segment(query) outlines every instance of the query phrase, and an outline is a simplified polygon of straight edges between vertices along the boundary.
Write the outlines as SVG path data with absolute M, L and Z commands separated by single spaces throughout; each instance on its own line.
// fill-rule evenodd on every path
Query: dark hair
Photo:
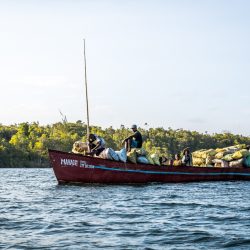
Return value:
M 183 151 L 183 155 L 184 155 L 186 151 L 189 155 L 190 151 L 188 147 L 184 149 Z
M 176 156 L 179 160 L 180 158 L 180 154 L 177 153 L 177 155 L 176 153 L 174 159 Z
M 90 141 L 94 141 L 96 138 L 97 137 L 93 134 L 89 134 L 88 139 Z

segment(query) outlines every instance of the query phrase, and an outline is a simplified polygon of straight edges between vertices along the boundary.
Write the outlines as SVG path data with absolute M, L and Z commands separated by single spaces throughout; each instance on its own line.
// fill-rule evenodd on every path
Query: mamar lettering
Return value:
M 68 159 L 62 159 L 61 157 L 61 165 L 66 166 L 78 166 L 78 160 Z

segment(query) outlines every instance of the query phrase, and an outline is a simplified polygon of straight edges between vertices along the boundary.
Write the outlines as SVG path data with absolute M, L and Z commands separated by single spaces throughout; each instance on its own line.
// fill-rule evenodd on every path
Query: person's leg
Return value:
M 124 146 L 126 150 L 127 152 L 128 150 L 128 141 L 126 140 L 125 139 Z
M 131 139 L 128 139 L 127 142 L 127 152 L 130 152 L 131 150 Z
M 131 148 L 131 139 L 128 139 L 126 140 L 124 146 L 125 144 L 125 148 L 127 152 L 130 152 Z
M 132 139 L 130 142 L 130 147 L 133 148 L 137 148 L 137 146 L 138 146 L 136 141 Z

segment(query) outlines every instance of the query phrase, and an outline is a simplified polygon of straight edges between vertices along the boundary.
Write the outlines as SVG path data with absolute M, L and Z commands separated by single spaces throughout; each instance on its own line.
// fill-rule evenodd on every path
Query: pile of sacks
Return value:
M 116 151 L 111 148 L 105 148 L 98 156 L 94 155 L 94 157 L 95 157 L 117 161 L 126 162 L 128 161 L 132 163 L 140 163 L 145 164 L 160 165 L 159 155 L 155 153 L 150 155 L 144 148 L 136 149 L 131 149 L 131 151 L 127 153 L 125 148 L 123 148 L 119 151 Z M 72 152 L 77 154 L 81 154 L 85 155 L 85 154 L 88 150 L 88 146 L 87 142 L 76 141 L 73 145 Z
M 221 167 L 244 167 L 242 166 L 250 167 L 250 153 L 245 144 L 240 144 L 238 145 L 232 146 L 224 148 L 211 149 L 207 150 L 204 149 L 196 151 L 192 153 L 193 163 L 194 166 L 200 166 Z
M 196 166 L 208 166 L 212 164 L 213 164 L 212 161 L 215 157 L 216 153 L 217 154 L 216 150 L 212 149 L 206 150 L 207 149 L 202 149 L 197 151 L 196 151 L 192 153 L 192 157 L 193 165 Z
M 137 149 L 133 148 L 130 152 L 126 152 L 126 149 L 124 148 L 119 151 L 115 151 L 111 148 L 106 148 L 105 150 L 101 152 L 101 154 L 97 157 L 104 159 L 108 159 L 118 161 L 135 163 L 148 164 L 157 165 L 161 165 L 160 162 L 158 154 L 148 154 L 144 148 Z
M 128 162 L 129 161 L 133 163 L 140 163 L 144 164 L 161 165 L 160 162 L 159 155 L 155 153 L 150 155 L 144 148 L 139 148 L 141 149 L 132 148 L 130 152 L 127 153 Z

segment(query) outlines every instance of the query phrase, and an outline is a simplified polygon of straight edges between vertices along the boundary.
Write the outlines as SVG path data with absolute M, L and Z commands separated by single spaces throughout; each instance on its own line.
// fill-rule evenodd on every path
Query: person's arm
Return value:
M 96 150 L 99 146 L 101 144 L 101 140 L 99 138 L 95 138 L 97 139 L 93 142 L 89 143 L 89 151 L 87 155 L 94 155 Z
M 98 148 L 99 144 L 97 144 L 91 151 L 93 152 Z
M 96 146 L 94 148 L 90 149 L 90 151 L 86 154 L 89 155 L 93 156 L 96 152 L 96 150 L 100 144 L 100 142 L 98 142 Z
M 99 139 L 97 139 L 97 142 L 95 146 L 91 151 L 95 151 L 100 145 L 101 144 L 101 140 Z
M 134 134 L 133 134 L 129 136 L 122 141 L 122 143 L 123 143 L 129 139 L 133 138 L 134 136 Z

